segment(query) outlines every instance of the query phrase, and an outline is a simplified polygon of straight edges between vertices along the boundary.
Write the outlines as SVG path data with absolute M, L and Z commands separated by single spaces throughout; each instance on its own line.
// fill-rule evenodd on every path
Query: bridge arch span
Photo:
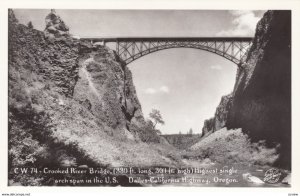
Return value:
M 240 66 L 243 61 L 240 61 L 240 60 L 236 58 L 233 58 L 229 55 L 221 53 L 223 52 L 218 50 L 216 51 L 212 51 L 212 49 L 208 48 L 202 48 L 190 46 L 186 46 L 182 47 L 178 46 L 172 46 L 174 47 L 158 48 L 152 48 L 154 49 L 150 51 L 146 51 L 142 53 L 135 54 L 135 55 L 128 58 L 124 58 L 127 60 L 123 61 L 127 64 L 126 65 L 136 60 L 141 58 L 142 57 L 147 55 L 150 54 L 164 50 L 180 48 L 184 48 L 195 49 L 204 51 L 212 53 L 222 57 L 232 62 L 238 66 Z M 121 59 L 123 59 L 122 56 Z
M 114 42 L 116 46 L 116 52 L 119 57 L 124 61 L 126 65 L 137 59 L 138 59 L 148 54 L 162 50 L 174 48 L 189 48 L 198 49 L 210 52 L 218 55 L 234 63 L 238 66 L 241 66 L 245 60 L 246 55 L 251 45 L 252 39 L 251 37 L 190 37 L 186 38 L 180 37 L 170 37 L 172 38 L 164 37 L 157 37 L 153 38 L 145 37 L 139 37 L 137 38 L 83 38 L 83 40 L 89 39 L 92 43 L 94 42 L 102 42 L 105 44 L 110 42 Z

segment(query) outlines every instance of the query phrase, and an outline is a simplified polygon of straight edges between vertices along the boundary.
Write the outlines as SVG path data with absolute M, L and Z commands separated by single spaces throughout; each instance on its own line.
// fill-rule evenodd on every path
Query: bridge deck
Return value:
M 127 64 L 141 57 L 154 52 L 165 49 L 174 48 L 194 48 L 203 50 L 211 52 L 223 57 L 231 61 L 239 66 L 243 63 L 243 60 L 247 51 L 251 44 L 253 37 L 114 37 L 84 37 L 80 39 L 83 41 L 89 41 L 93 43 L 101 42 L 104 46 L 107 43 L 114 43 L 116 46 L 115 52 L 116 50 L 118 56 Z
M 116 37 L 118 38 L 108 37 L 104 38 L 98 37 L 82 37 L 81 40 L 90 40 L 94 42 L 103 42 L 101 41 L 108 42 L 115 42 L 122 41 L 124 42 L 141 41 L 145 42 L 150 41 L 220 41 L 225 42 L 223 41 L 229 42 L 236 41 L 247 42 L 252 41 L 253 38 L 251 37 Z

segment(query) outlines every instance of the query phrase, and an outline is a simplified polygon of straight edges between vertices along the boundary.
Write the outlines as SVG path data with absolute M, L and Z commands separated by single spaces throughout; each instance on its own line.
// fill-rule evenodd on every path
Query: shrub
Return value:
M 160 143 L 161 138 L 160 137 L 158 134 L 159 133 L 157 129 L 154 128 L 151 121 L 147 121 L 147 122 L 144 128 L 141 129 L 138 133 L 141 140 L 142 141 L 148 143 Z
M 202 159 L 208 158 L 213 161 L 220 163 L 243 163 L 247 164 L 268 165 L 272 165 L 279 157 L 277 153 L 276 148 L 267 148 L 263 141 L 256 143 L 252 143 L 247 135 L 242 132 L 241 129 L 233 130 L 228 130 L 225 128 L 211 134 L 190 148 L 194 151 L 189 153 L 196 153 Z
M 32 22 L 30 20 L 27 24 L 27 27 L 31 29 L 33 29 L 34 28 Z

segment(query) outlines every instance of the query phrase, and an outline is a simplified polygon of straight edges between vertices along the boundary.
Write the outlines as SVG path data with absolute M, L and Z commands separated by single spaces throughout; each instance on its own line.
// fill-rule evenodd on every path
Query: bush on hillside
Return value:
M 247 135 L 242 132 L 241 129 L 233 130 L 228 130 L 224 128 L 204 138 L 199 142 L 190 148 L 194 151 L 189 153 L 195 153 L 198 158 L 203 159 L 208 158 L 213 161 L 219 163 L 227 164 L 228 163 L 243 163 L 248 164 L 267 165 L 271 165 L 277 160 L 279 156 L 275 148 L 267 148 L 263 141 L 256 143 L 252 143 Z
M 146 123 L 145 127 L 140 130 L 139 132 L 139 136 L 141 140 L 142 141 L 148 143 L 160 143 L 161 138 L 160 137 L 158 134 L 160 133 L 160 131 L 154 128 L 152 121 L 148 120 Z

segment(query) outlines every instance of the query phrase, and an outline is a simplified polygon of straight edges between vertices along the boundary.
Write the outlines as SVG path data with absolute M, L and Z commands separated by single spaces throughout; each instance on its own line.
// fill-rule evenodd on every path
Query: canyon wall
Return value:
M 48 17 L 45 33 L 25 26 L 18 23 L 13 15 L 9 17 L 11 21 L 9 31 L 9 74 L 10 78 L 9 85 L 9 91 L 13 92 L 14 88 L 21 83 L 26 83 L 34 88 L 37 82 L 53 92 L 57 92 L 59 95 L 73 98 L 88 109 L 97 119 L 97 123 L 108 127 L 116 132 L 126 133 L 131 130 L 137 131 L 146 124 L 145 123 L 142 113 L 140 104 L 136 95 L 135 88 L 133 84 L 132 77 L 130 70 L 117 60 L 113 52 L 109 49 L 102 46 L 95 47 L 90 44 L 83 43 L 66 34 L 58 33 L 48 24 L 52 24 Z M 135 134 L 126 134 L 133 139 Z M 50 14 L 55 16 L 54 21 L 57 21 L 55 14 Z M 28 82 L 25 80 L 36 80 L 37 80 Z M 62 24 L 65 23 L 60 19 Z M 46 30 L 51 28 L 52 31 Z
M 78 65 L 77 60 L 79 56 L 79 42 L 69 37 L 65 37 L 64 39 L 51 40 L 51 41 L 45 38 L 44 33 L 24 25 L 20 25 L 10 9 L 9 14 L 9 35 L 8 40 L 9 44 L 8 46 L 9 52 L 8 56 L 9 60 L 9 79 L 15 79 L 14 76 L 15 72 L 19 72 L 20 77 L 24 77 L 26 79 L 30 80 L 30 73 L 34 73 L 37 75 L 41 76 L 41 80 L 48 82 L 52 90 L 66 96 L 72 96 L 75 84 L 78 78 Z M 10 80 L 9 86 L 13 82 Z M 24 78 L 18 78 L 19 80 Z
M 55 184 L 51 176 L 36 174 L 14 174 L 13 167 L 37 167 L 41 169 L 45 167 L 74 167 L 87 165 L 92 167 L 105 166 L 132 166 L 173 165 L 177 163 L 171 154 L 173 148 L 169 145 L 161 147 L 160 138 L 155 132 L 149 132 L 144 128 L 146 125 L 133 83 L 130 70 L 121 62 L 116 57 L 113 51 L 104 46 L 94 46 L 90 43 L 83 42 L 68 33 L 68 29 L 61 18 L 53 11 L 46 17 L 46 28 L 44 32 L 36 30 L 31 26 L 19 24 L 12 10 L 9 10 L 8 25 L 9 25 L 8 44 L 8 132 L 9 138 L 8 145 L 9 185 L 51 185 Z
M 99 123 L 108 127 L 116 131 L 110 134 L 126 134 L 129 138 L 134 139 L 134 134 L 141 128 L 145 126 L 145 121 L 141 110 L 141 106 L 138 100 L 132 79 L 132 75 L 129 69 L 116 59 L 114 52 L 102 46 L 94 47 L 88 43 L 82 44 L 79 62 L 79 79 L 74 89 L 74 99 L 81 103 L 97 118 Z
M 287 168 L 291 167 L 291 11 L 267 11 L 257 25 L 253 43 L 248 53 L 245 63 L 238 69 L 232 97 L 228 97 L 230 101 L 224 101 L 224 96 L 217 109 L 214 117 L 204 122 L 203 133 L 204 135 L 211 131 L 215 131 L 223 127 L 230 129 L 235 128 L 242 128 L 243 132 L 247 133 L 253 141 L 265 140 L 268 147 L 277 147 L 280 156 L 276 164 L 281 167 Z
M 228 115 L 229 110 L 232 104 L 232 94 L 230 94 L 222 97 L 220 102 L 217 108 L 216 109 L 214 117 L 204 121 L 204 124 L 202 130 L 202 136 L 206 135 L 210 132 L 214 132 L 224 127 L 225 127 L 227 121 Z
M 291 11 L 267 11 L 257 25 L 255 37 L 243 68 L 238 71 L 237 80 L 234 89 L 234 96 L 232 106 L 230 110 L 226 126 L 229 128 L 242 128 L 254 141 L 265 140 L 269 146 L 274 147 L 279 144 L 279 149 L 280 157 L 277 164 L 282 167 L 290 168 L 291 156 Z

